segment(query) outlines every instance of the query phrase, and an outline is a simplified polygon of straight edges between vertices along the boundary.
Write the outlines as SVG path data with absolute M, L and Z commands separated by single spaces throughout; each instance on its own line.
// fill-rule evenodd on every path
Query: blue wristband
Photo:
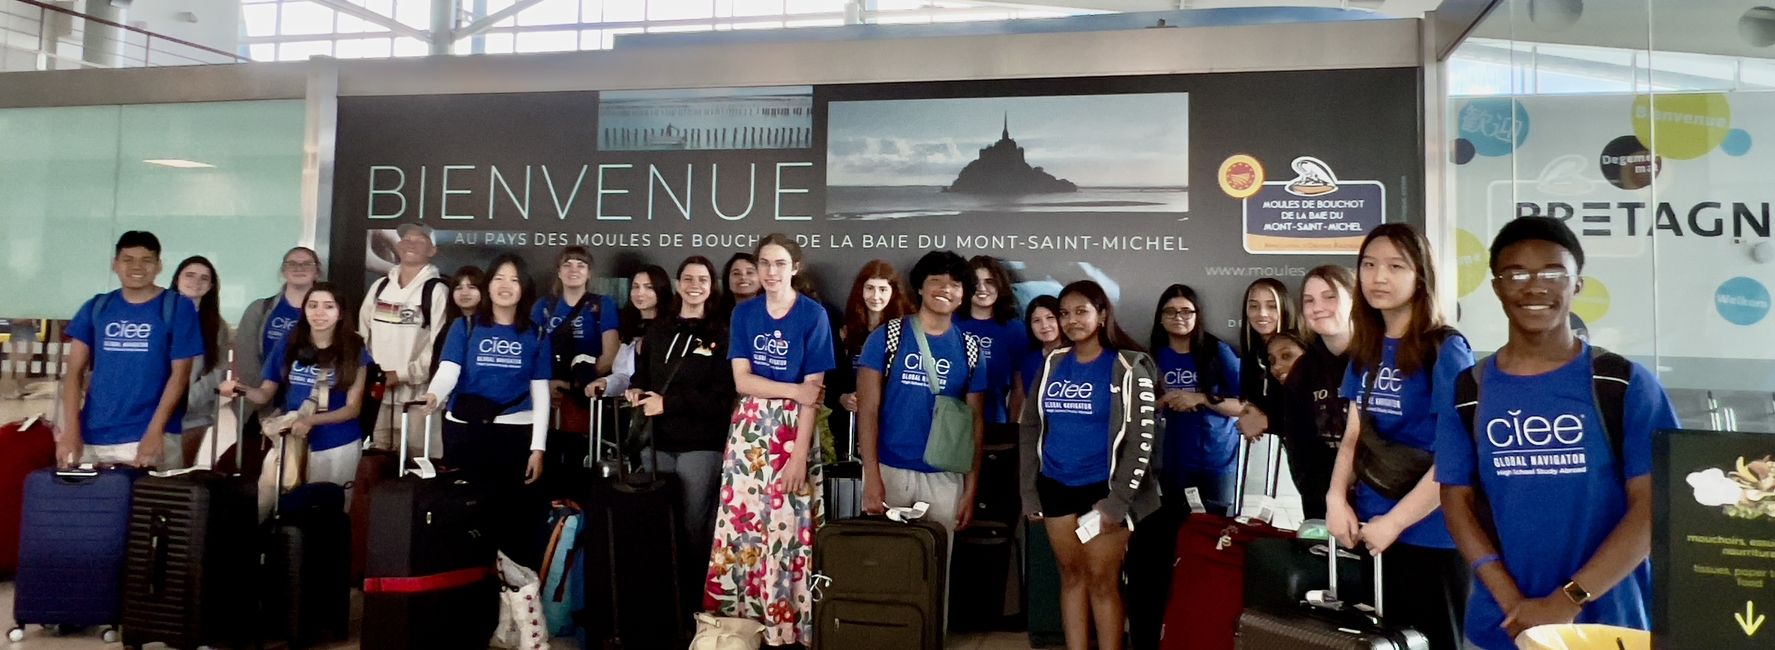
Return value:
M 1480 569 L 1487 565 L 1501 561 L 1501 557 L 1496 554 L 1491 554 L 1474 561 L 1470 566 L 1471 573 L 1477 574 Z

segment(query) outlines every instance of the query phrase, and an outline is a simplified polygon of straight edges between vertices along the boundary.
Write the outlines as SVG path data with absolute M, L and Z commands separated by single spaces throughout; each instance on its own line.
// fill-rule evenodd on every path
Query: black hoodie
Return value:
M 644 391 L 659 391 L 664 384 L 664 411 L 655 419 L 653 429 L 658 451 L 670 453 L 723 450 L 736 397 L 732 368 L 725 350 L 729 335 L 722 324 L 702 319 L 673 318 L 669 320 L 657 320 L 648 327 L 641 343 L 631 386 Z

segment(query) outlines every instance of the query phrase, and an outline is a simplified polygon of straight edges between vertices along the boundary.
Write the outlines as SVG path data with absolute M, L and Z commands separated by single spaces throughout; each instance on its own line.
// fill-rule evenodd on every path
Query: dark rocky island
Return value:
M 1047 173 L 1040 167 L 1032 167 L 1026 162 L 1024 150 L 1009 136 L 1007 115 L 1001 139 L 990 146 L 980 149 L 979 157 L 965 166 L 953 183 L 945 188 L 944 192 L 997 195 L 1016 195 L 1078 192 L 1075 184 Z

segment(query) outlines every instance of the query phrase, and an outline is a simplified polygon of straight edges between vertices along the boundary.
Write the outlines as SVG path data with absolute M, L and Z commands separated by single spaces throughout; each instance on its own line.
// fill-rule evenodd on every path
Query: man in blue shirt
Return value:
M 973 291 L 974 277 L 961 257 L 949 251 L 928 252 L 913 268 L 910 278 L 919 310 L 899 324 L 900 339 L 890 360 L 887 343 L 889 326 L 878 327 L 864 343 L 857 380 L 859 451 L 864 467 L 863 512 L 879 514 L 889 507 L 906 507 L 922 500 L 930 505 L 926 517 L 942 524 L 951 531 L 968 526 L 976 491 L 981 448 L 984 438 L 983 408 L 988 379 L 984 364 L 977 358 L 973 367 L 969 365 L 968 340 L 971 336 L 952 323 L 953 313 Z M 974 468 L 965 475 L 936 469 L 923 460 L 936 402 L 929 383 L 933 372 L 944 396 L 964 398 L 973 412 Z M 933 368 L 927 368 L 913 327 L 921 328 L 929 343 Z
M 63 427 L 57 441 L 57 464 L 64 467 L 85 463 L 121 464 L 168 469 L 181 467 L 180 424 L 183 419 L 184 397 L 194 359 L 205 352 L 198 315 L 192 302 L 154 284 L 161 268 L 159 240 L 149 232 L 128 231 L 118 239 L 112 266 L 123 288 L 94 297 L 82 306 L 67 328 L 73 342 L 67 361 L 67 378 L 63 385 Z
M 1531 216 L 1510 222 L 1491 246 L 1492 286 L 1509 320 L 1509 341 L 1493 356 L 1480 362 L 1477 405 L 1440 404 L 1435 456 L 1447 526 L 1478 582 L 1468 601 L 1465 630 L 1469 643 L 1486 650 L 1506 650 L 1520 632 L 1537 625 L 1585 622 L 1648 629 L 1649 551 L 1651 532 L 1651 440 L 1654 430 L 1678 426 L 1674 410 L 1657 379 L 1641 365 L 1631 364 L 1619 410 L 1620 431 L 1609 431 L 1593 380 L 1592 348 L 1573 331 L 1569 315 L 1574 296 L 1581 291 L 1584 254 L 1576 235 L 1558 219 Z M 1472 409 L 1471 423 L 1456 414 L 1460 409 Z

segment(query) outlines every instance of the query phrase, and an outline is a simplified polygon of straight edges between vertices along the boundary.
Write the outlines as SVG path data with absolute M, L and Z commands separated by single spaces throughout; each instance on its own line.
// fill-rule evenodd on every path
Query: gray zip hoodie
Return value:
M 1162 452 L 1157 434 L 1156 367 L 1150 356 L 1141 351 L 1117 350 L 1117 362 L 1111 387 L 1110 418 L 1110 476 L 1109 495 L 1094 506 L 1105 518 L 1121 521 L 1131 531 L 1137 522 L 1160 506 L 1158 481 L 1152 476 L 1153 462 Z M 1042 465 L 1043 444 L 1047 433 L 1047 422 L 1040 398 L 1026 399 L 1021 421 L 1020 465 L 1023 512 L 1027 517 L 1042 511 L 1035 481 Z M 1072 351 L 1069 346 L 1050 351 L 1044 362 L 1040 380 L 1031 391 L 1038 392 L 1061 359 Z

